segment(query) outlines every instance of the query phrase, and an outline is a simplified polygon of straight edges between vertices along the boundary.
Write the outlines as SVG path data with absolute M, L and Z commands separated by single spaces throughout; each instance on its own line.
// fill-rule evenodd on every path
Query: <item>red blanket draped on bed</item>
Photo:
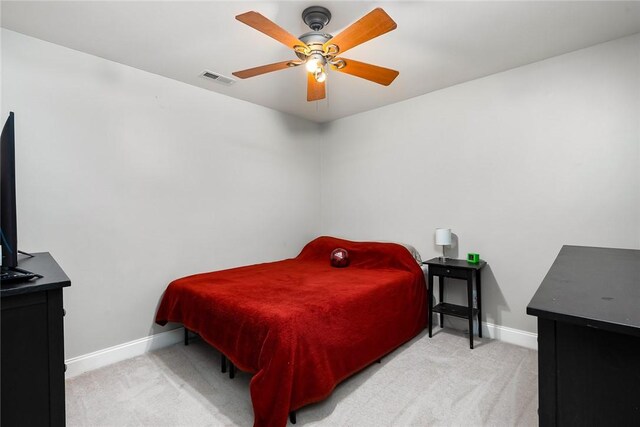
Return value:
M 169 321 L 182 323 L 222 352 L 241 370 L 255 373 L 250 384 L 255 426 L 285 426 L 289 412 L 327 397 L 339 382 L 393 350 L 419 333 L 426 325 L 426 288 L 422 270 L 409 252 L 401 245 L 386 243 L 354 242 L 328 237 L 320 237 L 308 243 L 297 258 L 186 277 L 172 282 L 166 290 L 157 313 L 156 322 L 163 325 Z M 341 246 L 349 251 L 351 263 L 348 268 L 332 268 L 329 261 L 331 250 Z

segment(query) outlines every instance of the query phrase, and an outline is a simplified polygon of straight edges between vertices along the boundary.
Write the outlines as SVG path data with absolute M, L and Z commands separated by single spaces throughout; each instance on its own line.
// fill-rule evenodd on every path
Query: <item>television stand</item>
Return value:
M 1 309 L 0 332 L 2 339 L 0 350 L 0 369 L 2 376 L 0 391 L 0 426 L 46 426 L 59 427 L 65 425 L 64 343 L 63 330 L 63 288 L 71 285 L 71 281 L 49 253 L 36 253 L 34 257 L 19 259 L 18 268 L 38 272 L 44 277 L 26 281 L 2 282 L 0 289 L 0 305 Z

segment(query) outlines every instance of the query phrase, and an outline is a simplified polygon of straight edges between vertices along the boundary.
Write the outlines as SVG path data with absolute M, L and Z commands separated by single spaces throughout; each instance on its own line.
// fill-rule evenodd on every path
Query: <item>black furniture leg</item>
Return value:
M 184 345 L 187 346 L 189 345 L 189 332 L 187 328 L 185 326 L 184 329 Z
M 428 309 L 428 321 L 429 337 L 432 338 L 432 330 L 433 308 L 433 275 L 430 271 L 428 274 Z
M 468 273 L 467 282 L 468 304 L 468 315 L 469 329 L 470 349 L 473 349 L 473 341 L 474 337 L 473 330 L 473 276 L 471 272 Z
M 477 303 L 478 317 L 479 337 L 482 338 L 481 313 L 482 313 L 481 306 L 481 272 L 480 270 L 476 270 L 476 289 Z
M 291 411 L 289 414 L 289 418 L 291 423 L 294 424 L 296 424 L 297 420 L 296 419 L 296 413 L 295 411 Z
M 225 355 L 221 353 L 221 371 L 222 373 L 226 373 L 227 371 L 227 359 Z
M 538 412 L 539 426 L 556 426 L 557 414 L 558 389 L 557 364 L 558 356 L 556 327 L 558 322 L 545 318 L 537 317 L 538 333 L 538 387 L 539 393 Z
M 438 303 L 442 303 L 444 299 L 443 298 L 443 293 L 444 283 L 445 277 L 441 276 L 439 276 L 439 298 Z M 440 323 L 440 327 L 443 328 L 444 322 L 444 316 L 441 312 L 439 318 Z
M 229 378 L 231 379 L 235 378 L 235 374 L 236 368 L 233 362 L 229 361 Z

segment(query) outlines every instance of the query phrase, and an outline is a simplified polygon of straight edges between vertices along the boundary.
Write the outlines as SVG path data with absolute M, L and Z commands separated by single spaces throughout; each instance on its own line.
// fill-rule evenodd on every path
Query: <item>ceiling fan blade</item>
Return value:
M 329 45 L 335 45 L 339 47 L 339 53 L 342 53 L 358 45 L 395 29 L 397 25 L 389 15 L 382 8 L 376 8 L 324 44 L 325 52 Z
M 306 44 L 261 14 L 254 11 L 250 11 L 236 16 L 236 19 L 257 30 L 269 36 L 290 48 L 294 48 L 297 44 L 306 48 Z
M 390 85 L 399 74 L 398 71 L 370 64 L 344 58 L 336 58 L 345 62 L 345 67 L 339 68 L 332 66 L 332 69 L 344 73 L 358 77 L 386 86 Z
M 293 67 L 299 65 L 294 62 L 290 60 L 275 63 L 252 68 L 240 71 L 235 72 L 231 73 L 238 78 L 244 79 L 275 71 Z
M 312 73 L 307 73 L 308 84 L 307 97 L 307 101 L 314 101 L 326 98 L 325 97 L 325 82 L 317 82 Z

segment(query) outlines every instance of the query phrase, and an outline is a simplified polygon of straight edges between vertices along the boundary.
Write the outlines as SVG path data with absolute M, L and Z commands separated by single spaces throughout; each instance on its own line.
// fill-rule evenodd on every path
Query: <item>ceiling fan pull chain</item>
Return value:
M 325 88 L 326 93 L 325 98 L 325 108 L 327 108 L 327 110 L 330 106 L 330 99 L 328 96 L 328 95 L 330 92 L 330 85 L 326 85 Z

